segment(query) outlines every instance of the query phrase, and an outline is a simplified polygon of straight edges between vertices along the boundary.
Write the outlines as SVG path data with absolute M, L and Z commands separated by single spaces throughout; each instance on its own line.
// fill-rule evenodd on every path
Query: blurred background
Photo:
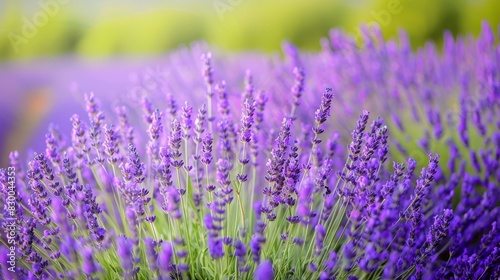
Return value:
M 282 41 L 287 40 L 303 50 L 310 51 L 320 50 L 320 38 L 327 36 L 331 27 L 340 27 L 353 34 L 358 34 L 359 24 L 375 22 L 380 25 L 386 38 L 392 38 L 400 28 L 407 29 L 414 48 L 420 47 L 429 39 L 440 45 L 444 30 L 448 30 L 455 34 L 478 34 L 481 20 L 486 19 L 495 28 L 500 21 L 500 2 L 496 0 L 336 0 L 197 0 L 117 0 L 95 1 L 59 0 L 0 0 L 0 165 L 7 164 L 8 150 L 43 147 L 43 143 L 32 143 L 33 135 L 43 134 L 51 122 L 56 122 L 68 127 L 71 113 L 83 113 L 82 103 L 83 97 L 75 92 L 107 90 L 119 92 L 131 86 L 124 83 L 135 69 L 141 69 L 166 52 L 197 41 L 204 41 L 223 50 L 237 51 L 257 51 L 269 53 L 280 53 Z
M 377 22 L 382 26 L 385 36 L 392 37 L 400 27 L 408 30 L 412 42 L 418 47 L 429 39 L 441 41 L 443 29 L 454 33 L 479 32 L 481 18 L 488 19 L 494 26 L 500 19 L 500 2 L 493 0 L 318 0 L 311 1 L 299 0 L 290 1 L 279 0 L 124 0 L 88 1 L 66 0 L 1 0 L 0 5 L 0 60 L 11 60 L 50 56 L 71 53 L 87 57 L 100 57 L 121 54 L 146 55 L 163 52 L 195 40 L 204 40 L 228 50 L 260 50 L 270 52 L 279 50 L 282 40 L 287 39 L 301 48 L 309 50 L 319 50 L 319 39 L 327 34 L 330 28 L 340 26 L 355 34 L 360 22 Z

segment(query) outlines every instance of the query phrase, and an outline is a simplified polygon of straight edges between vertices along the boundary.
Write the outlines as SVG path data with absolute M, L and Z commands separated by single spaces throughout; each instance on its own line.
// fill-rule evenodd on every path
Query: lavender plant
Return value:
M 0 182 L 4 196 L 1 220 L 6 234 L 2 239 L 2 258 L 8 254 L 9 224 L 14 221 L 16 232 L 13 242 L 18 258 L 14 274 L 7 269 L 6 259 L 2 260 L 3 276 L 10 279 L 329 279 L 498 279 L 500 275 L 499 193 L 500 127 L 499 103 L 500 87 L 500 50 L 489 27 L 485 24 L 479 39 L 445 37 L 444 53 L 439 56 L 431 43 L 417 52 L 412 52 L 404 34 L 399 45 L 382 40 L 378 29 L 365 29 L 365 47 L 357 51 L 347 35 L 332 30 L 331 41 L 322 41 L 324 50 L 317 54 L 301 54 L 290 44 L 285 45 L 285 60 L 276 62 L 271 74 L 266 66 L 235 78 L 231 60 L 215 62 L 209 53 L 202 56 L 197 85 L 183 90 L 203 91 L 205 96 L 178 108 L 184 97 L 170 94 L 143 93 L 133 106 L 118 106 L 114 113 L 105 112 L 92 92 L 84 97 L 88 118 L 73 115 L 71 136 L 52 126 L 46 136 L 46 150 L 35 154 L 25 166 L 17 152 L 11 153 L 11 166 L 16 169 L 15 203 L 9 202 L 10 175 L 6 169 L 0 170 Z M 459 114 L 448 113 L 448 122 L 443 122 L 444 113 L 458 97 L 460 104 Z M 365 103 L 382 116 L 370 119 L 370 112 L 356 107 Z M 409 157 L 415 149 L 429 155 L 427 159 Z M 416 134 L 423 138 L 415 144 L 402 142 Z M 472 107 L 467 103 L 471 96 L 478 97 Z M 351 134 L 342 135 L 346 126 L 353 128 Z M 182 84 L 180 77 L 169 85 Z M 258 83 L 270 75 L 271 81 Z

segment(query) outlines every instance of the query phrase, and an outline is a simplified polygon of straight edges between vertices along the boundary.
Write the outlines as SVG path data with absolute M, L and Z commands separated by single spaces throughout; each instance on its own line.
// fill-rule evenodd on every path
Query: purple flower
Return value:
M 453 211 L 449 209 L 445 209 L 441 215 L 434 217 L 434 222 L 431 226 L 429 231 L 426 236 L 426 240 L 422 249 L 422 254 L 424 258 L 431 253 L 444 238 L 448 236 L 448 228 L 453 217 Z M 423 263 L 423 258 L 418 261 L 418 263 Z
M 171 131 L 170 135 L 168 139 L 168 143 L 171 153 L 172 163 L 171 163 L 173 167 L 178 168 L 182 167 L 184 164 L 184 160 L 180 159 L 182 154 L 180 150 L 182 138 L 181 137 L 181 127 L 179 122 L 175 119 L 174 119 L 171 124 Z
M 207 165 L 211 163 L 213 158 L 212 153 L 212 149 L 213 139 L 211 134 L 210 133 L 206 133 L 205 137 L 203 139 L 203 145 L 202 149 L 203 153 L 202 152 L 201 162 Z
M 87 247 L 83 249 L 82 255 L 84 264 L 83 265 L 83 270 L 85 274 L 89 277 L 93 274 L 99 272 L 101 269 L 99 265 L 95 260 L 94 257 L 94 253 L 92 249 L 88 247 Z
M 294 84 L 291 89 L 291 92 L 294 98 L 290 115 L 290 118 L 295 118 L 294 116 L 295 112 L 300 104 L 300 99 L 302 95 L 304 89 L 304 85 L 305 75 L 304 70 L 301 68 L 295 67 L 293 68 L 294 80 Z
M 226 81 L 222 81 L 215 86 L 215 90 L 218 94 L 219 101 L 218 104 L 218 111 L 224 119 L 225 118 L 229 118 L 230 116 L 230 111 L 226 88 Z
M 162 121 L 162 114 L 157 108 L 151 115 L 150 120 L 151 118 L 151 123 L 148 130 L 149 134 L 151 140 L 156 141 L 160 136 L 163 130 Z
M 230 186 L 231 182 L 229 179 L 229 173 L 231 169 L 231 165 L 228 161 L 223 159 L 219 159 L 217 163 L 217 181 L 220 185 L 220 189 L 219 198 L 223 199 L 224 203 L 224 204 L 228 204 L 232 201 L 233 197 L 233 190 Z
M 203 54 L 201 57 L 203 64 L 202 72 L 201 73 L 207 88 L 212 87 L 213 83 L 214 83 L 213 78 L 213 70 L 211 64 L 211 59 L 212 55 L 210 52 L 206 54 Z M 209 90 L 206 94 L 212 94 Z
M 134 139 L 134 130 L 132 126 L 130 125 L 126 107 L 122 106 L 119 106 L 115 108 L 115 112 L 118 116 L 119 118 L 119 131 L 121 139 L 121 140 L 125 141 L 126 144 L 132 144 Z
M 254 122 L 254 114 L 256 106 L 256 102 L 251 98 L 244 100 L 244 109 L 242 113 L 241 126 L 240 141 L 244 142 L 245 143 L 249 143 L 251 139 L 252 135 L 252 133 L 251 129 Z
M 182 215 L 182 213 L 180 207 L 181 198 L 180 197 L 179 191 L 176 187 L 171 186 L 166 189 L 166 191 L 164 194 L 164 202 L 162 205 L 162 209 L 167 213 L 174 219 L 181 219 Z
M 159 266 L 161 272 L 168 275 L 171 271 L 172 267 L 173 249 L 172 244 L 169 242 L 164 242 L 160 250 L 158 257 L 158 268 Z
M 398 39 L 385 41 L 380 28 L 362 25 L 359 35 L 364 44 L 336 29 L 321 41 L 321 52 L 303 53 L 287 42 L 283 46 L 284 58 L 259 54 L 213 55 L 200 43 L 171 54 L 164 69 L 170 74 L 157 80 L 153 73 L 132 76 L 137 88 L 129 92 L 121 88 L 105 89 L 97 82 L 96 92 L 124 92 L 119 101 L 91 93 L 81 97 L 89 119 L 74 115 L 60 127 L 50 125 L 44 141 L 36 137 L 31 144 L 37 153 L 25 162 L 26 150 L 10 153 L 8 169 L 0 169 L 1 225 L 6 243 L 15 245 L 18 260 L 16 274 L 23 279 L 74 278 L 102 278 L 119 273 L 125 278 L 232 278 L 355 279 L 359 278 L 450 279 L 498 279 L 498 245 L 500 152 L 499 113 L 499 51 L 492 29 L 484 24 L 479 38 L 445 35 L 442 53 L 432 42 L 413 53 L 406 33 L 401 32 Z M 97 96 L 108 104 L 119 104 L 112 113 L 97 104 Z M 335 91 L 336 95 L 336 118 L 330 118 Z M 366 106 L 356 122 L 359 104 Z M 378 116 L 368 125 L 370 113 Z M 195 59 L 203 52 L 201 64 Z M 426 167 L 425 154 L 430 156 Z
M 104 121 L 104 114 L 103 114 L 95 100 L 95 96 L 93 92 L 89 93 L 91 94 L 85 94 L 86 108 L 90 122 L 94 124 L 96 131 L 98 131 L 101 126 L 102 121 Z
M 205 105 L 203 105 L 198 111 L 197 116 L 195 120 L 195 127 L 193 128 L 195 132 L 195 136 L 196 135 L 193 140 L 194 140 L 196 144 L 198 144 L 202 141 L 202 137 L 201 137 L 205 130 L 204 128 L 205 118 L 207 112 L 206 111 Z
M 229 119 L 225 118 L 218 122 L 219 136 L 219 147 L 218 145 L 219 152 L 222 158 L 231 159 L 233 158 L 232 144 L 230 138 L 230 124 Z
M 157 265 L 158 259 L 158 254 L 156 250 L 158 246 L 158 242 L 152 239 L 153 238 L 146 237 L 148 238 L 144 238 L 144 242 L 146 249 L 146 255 L 150 269 L 154 271 L 158 270 L 158 263 Z
M 349 146 L 349 153 L 350 151 L 349 157 L 351 161 L 356 161 L 361 151 L 361 147 L 362 143 L 363 135 L 369 116 L 369 112 L 365 110 L 362 115 L 361 114 L 359 118 L 355 129 L 352 133 L 352 139 L 353 139 L 350 145 Z
M 188 139 L 190 138 L 190 133 L 192 126 L 192 121 L 191 119 L 193 107 L 188 105 L 187 101 L 184 106 L 182 108 L 182 122 L 183 138 Z
M 254 262 L 259 263 L 260 261 L 261 244 L 263 240 L 258 235 L 254 234 L 250 242 L 250 246 Z
M 209 235 L 208 240 L 208 248 L 210 255 L 213 259 L 218 259 L 223 257 L 224 255 L 223 244 L 221 239 L 216 237 L 213 237 Z
M 133 277 L 135 274 L 133 255 L 133 245 L 130 239 L 129 239 L 125 236 L 119 236 L 117 239 L 117 253 L 119 257 L 123 271 L 123 277 L 128 279 Z
M 242 100 L 244 103 L 247 99 L 251 99 L 253 96 L 254 88 L 253 81 L 253 77 L 251 71 L 248 69 L 247 68 L 245 72 L 244 83 L 245 87 L 243 92 L 242 93 Z
M 324 271 L 320 274 L 320 279 L 323 280 L 330 279 L 334 279 L 334 270 L 337 263 L 337 255 L 333 250 L 331 253 L 330 251 L 328 258 L 325 263 L 325 267 Z
M 266 165 L 268 169 L 265 179 L 273 185 L 272 189 L 264 188 L 263 193 L 268 196 L 272 194 L 279 194 L 283 186 L 284 180 L 283 173 L 284 165 L 287 159 L 287 150 L 289 145 L 290 133 L 292 122 L 291 120 L 284 119 L 282 123 L 282 127 L 279 135 L 276 139 L 276 147 L 272 149 L 271 153 L 271 157 L 268 161 Z
M 105 152 L 108 156 L 108 162 L 114 164 L 118 162 L 119 158 L 118 159 L 119 154 L 118 143 L 118 136 L 113 125 L 109 126 L 106 123 L 104 126 L 105 137 L 104 144 L 104 150 Z
M 318 224 L 316 227 L 316 235 L 315 246 L 316 246 L 315 250 L 315 254 L 318 255 L 320 254 L 323 249 L 324 241 L 325 235 L 326 237 L 326 232 L 324 227 L 322 224 Z
M 320 125 L 324 123 L 330 115 L 330 110 L 331 104 L 333 97 L 332 89 L 330 88 L 326 88 L 321 100 L 321 104 L 319 109 L 315 112 L 315 120 L 317 125 Z
M 238 270 L 241 272 L 246 272 L 249 270 L 249 266 L 246 266 L 247 258 L 246 259 L 247 254 L 247 250 L 245 244 L 240 240 L 236 240 L 234 243 L 234 247 L 235 253 L 233 254 L 237 257 L 238 261 Z
M 274 279 L 274 272 L 272 263 L 269 261 L 265 260 L 260 263 L 256 269 L 254 273 L 254 278 L 257 280 L 270 280 Z

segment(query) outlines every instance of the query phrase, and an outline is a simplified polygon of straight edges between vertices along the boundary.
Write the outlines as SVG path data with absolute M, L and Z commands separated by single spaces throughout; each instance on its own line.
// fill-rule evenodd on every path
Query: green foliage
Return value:
M 258 49 L 270 51 L 278 50 L 283 40 L 287 39 L 305 49 L 319 49 L 319 38 L 324 37 L 332 26 L 340 26 L 347 20 L 349 13 L 346 5 L 338 1 L 318 0 L 312 6 L 310 1 L 289 1 L 279 0 L 277 1 L 267 1 L 256 4 L 252 4 L 244 2 L 233 10 L 224 14 L 224 18 L 216 22 L 208 35 L 209 41 L 228 49 Z
M 203 36 L 204 19 L 193 13 L 182 11 L 173 11 L 165 10 L 134 16 L 121 18 L 111 21 L 104 21 L 85 33 L 78 45 L 77 52 L 87 55 L 98 55 L 129 53 L 159 53 L 177 47 L 181 44 L 195 40 Z
M 206 40 L 225 49 L 238 50 L 255 49 L 269 51 L 278 51 L 282 41 L 288 40 L 305 50 L 319 50 L 319 39 L 328 35 L 328 30 L 333 27 L 341 27 L 352 33 L 359 33 L 359 23 L 379 22 L 386 37 L 393 37 L 401 27 L 406 29 L 414 46 L 422 46 L 429 38 L 440 43 L 443 30 L 450 30 L 455 34 L 471 32 L 478 34 L 481 19 L 487 19 L 495 26 L 500 20 L 500 4 L 493 0 L 472 1 L 464 0 L 430 0 L 412 1 L 408 0 L 346 1 L 316 0 L 312 3 L 304 0 L 292 1 L 277 0 L 271 1 L 254 0 L 230 1 L 219 0 L 207 3 L 201 8 L 194 5 L 190 8 L 159 7 L 143 13 L 138 13 L 125 6 L 113 6 L 101 11 L 91 19 L 83 17 L 69 5 L 60 7 L 59 12 L 49 18 L 47 24 L 38 27 L 35 35 L 22 43 L 16 52 L 9 35 L 13 33 L 21 35 L 24 26 L 23 17 L 31 19 L 41 8 L 30 14 L 23 12 L 18 5 L 8 5 L 6 11 L 0 22 L 0 59 L 13 58 L 25 58 L 74 52 L 87 56 L 121 54 L 130 54 L 161 53 L 196 40 Z M 222 5 L 223 9 L 216 7 Z

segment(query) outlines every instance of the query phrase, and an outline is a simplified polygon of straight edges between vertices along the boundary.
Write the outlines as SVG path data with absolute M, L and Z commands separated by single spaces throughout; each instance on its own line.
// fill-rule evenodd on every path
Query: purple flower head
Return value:
M 273 266 L 271 262 L 267 260 L 260 262 L 254 273 L 254 278 L 257 280 L 270 280 L 274 279 L 274 271 Z
M 229 179 L 229 174 L 231 167 L 229 161 L 223 159 L 219 159 L 217 162 L 217 182 L 224 188 L 228 188 L 231 183 Z
M 209 51 L 209 53 L 204 54 L 200 57 L 203 63 L 201 74 L 207 87 L 207 88 L 212 87 L 213 83 L 214 83 L 213 76 L 213 69 L 211 63 L 212 55 Z M 207 94 L 211 95 L 214 93 L 209 92 Z
M 215 86 L 215 90 L 218 94 L 218 100 L 219 98 L 218 107 L 218 111 L 222 116 L 224 118 L 229 118 L 230 114 L 230 111 L 226 88 L 226 81 L 222 81 Z
M 247 253 L 247 249 L 244 243 L 240 240 L 236 240 L 234 243 L 234 247 L 235 253 L 233 254 L 237 257 L 238 261 L 238 268 L 240 272 L 247 272 L 249 268 L 246 264 L 247 258 L 246 259 Z
M 330 115 L 330 110 L 333 97 L 334 96 L 331 88 L 326 88 L 321 100 L 321 104 L 319 109 L 315 112 L 315 119 L 316 123 L 318 126 L 324 123 Z
M 247 69 L 245 71 L 244 86 L 245 86 L 244 90 L 242 94 L 242 99 L 244 103 L 246 99 L 251 99 L 253 96 L 254 89 L 253 78 L 251 70 Z
M 95 260 L 94 257 L 94 253 L 92 249 L 93 248 L 87 247 L 82 250 L 83 264 L 83 270 L 86 275 L 90 277 L 91 275 L 100 271 L 101 269 L 99 265 Z
M 424 256 L 429 254 L 433 250 L 437 247 L 437 246 L 448 234 L 448 228 L 453 217 L 453 211 L 449 209 L 445 209 L 441 215 L 434 217 L 434 222 L 431 227 L 426 237 L 426 241 L 424 245 L 423 252 Z
M 207 230 L 212 230 L 214 227 L 214 223 L 211 215 L 209 214 L 211 213 L 207 213 L 204 218 L 204 224 Z
M 130 278 L 133 276 L 134 272 L 133 244 L 131 240 L 125 236 L 119 236 L 117 239 L 117 253 L 121 263 L 121 266 L 123 270 L 123 276 L 126 278 Z
M 153 238 L 146 237 L 145 239 L 144 237 L 144 242 L 146 249 L 146 255 L 150 269 L 153 270 L 157 270 L 158 268 L 158 254 L 156 250 L 158 246 L 158 242 L 152 239 Z
M 291 223 L 294 224 L 295 224 L 299 222 L 300 222 L 300 217 L 298 216 L 290 216 L 286 217 L 286 220 Z
M 179 191 L 176 187 L 171 186 L 166 189 L 166 191 L 164 195 L 164 202 L 161 208 L 173 218 L 175 219 L 179 219 L 182 217 L 182 213 L 180 208 L 180 204 L 181 200 Z
M 128 168 L 123 165 L 124 169 L 122 169 L 122 172 L 129 171 L 131 176 L 135 183 L 141 183 L 145 180 L 144 171 L 145 167 L 144 164 L 143 164 L 135 146 L 131 144 L 129 144 L 128 149 L 128 156 L 129 164 Z
M 134 137 L 133 133 L 134 129 L 130 125 L 126 107 L 122 106 L 119 106 L 115 108 L 115 113 L 118 115 L 119 119 L 119 128 L 120 136 L 125 143 L 129 144 L 133 143 Z
M 271 157 L 268 161 L 266 165 L 268 169 L 268 173 L 265 178 L 269 182 L 274 184 L 276 189 L 274 193 L 280 193 L 284 183 L 283 169 L 287 159 L 287 150 L 289 146 L 290 134 L 291 127 L 292 125 L 292 121 L 287 119 L 283 119 L 281 131 L 275 141 L 277 146 L 271 150 Z M 266 187 L 263 191 L 265 195 L 270 195 L 273 191 L 270 189 L 266 189 Z
M 170 168 L 171 166 L 171 156 L 170 151 L 167 149 L 169 148 L 161 147 L 159 151 L 160 158 L 160 162 L 158 170 L 158 176 L 159 182 L 162 188 L 160 190 L 162 194 L 165 193 L 167 187 L 172 185 L 172 173 Z
M 304 245 L 305 241 L 304 239 L 299 237 L 295 237 L 292 241 L 292 243 L 300 247 Z
M 150 115 L 151 122 L 149 126 L 148 132 L 151 140 L 156 141 L 160 136 L 163 131 L 162 118 L 162 113 L 157 109 Z
M 73 128 L 72 133 L 72 144 L 76 152 L 76 156 L 78 159 L 79 164 L 77 165 L 80 167 L 84 164 L 84 155 L 88 154 L 90 150 L 87 144 L 86 130 L 86 126 L 82 123 L 78 115 L 74 114 L 70 120 L 72 123 Z
M 94 125 L 96 129 L 98 132 L 102 122 L 103 120 L 104 122 L 104 115 L 102 111 L 101 112 L 98 105 L 96 102 L 95 97 L 93 92 L 89 93 L 91 94 L 85 94 L 86 108 L 88 115 L 89 119 Z
M 61 142 L 60 136 L 58 131 L 57 128 L 51 125 L 49 129 L 49 134 L 48 132 L 45 136 L 46 150 L 46 156 L 51 160 L 54 165 L 58 166 L 61 160 L 61 156 L 59 152 L 59 147 L 62 143 Z
M 170 135 L 168 139 L 168 144 L 171 152 L 172 158 L 172 163 L 171 163 L 173 167 L 178 168 L 182 167 L 184 165 L 184 161 L 181 158 L 182 154 L 180 150 L 181 146 L 182 137 L 181 136 L 181 126 L 177 119 L 174 119 L 171 124 L 171 131 Z
M 320 254 L 323 248 L 324 243 L 324 239 L 326 235 L 326 232 L 324 227 L 322 224 L 318 224 L 316 227 L 316 233 L 315 244 L 316 248 L 315 254 L 318 255 Z
M 205 137 L 203 139 L 203 145 L 202 149 L 203 153 L 202 152 L 201 162 L 207 165 L 211 163 L 213 158 L 212 153 L 212 149 L 213 139 L 211 134 L 210 133 L 206 133 Z
M 298 203 L 297 213 L 306 223 L 310 217 L 311 218 L 313 213 L 311 210 L 312 197 L 314 189 L 314 185 L 310 182 L 305 182 L 304 186 L 299 191 L 298 198 L 299 196 Z
M 369 116 L 369 112 L 365 110 L 364 110 L 362 115 L 360 115 L 359 119 L 358 119 L 356 127 L 352 133 L 352 141 L 349 146 L 349 159 L 352 161 L 356 161 L 361 151 L 363 135 L 368 121 Z
M 330 252 L 328 259 L 325 265 L 326 270 L 333 271 L 337 262 L 337 256 L 336 252 L 332 251 L 333 252 Z
M 218 259 L 223 257 L 224 255 L 223 244 L 221 239 L 216 237 L 211 237 L 209 234 L 208 241 L 208 248 L 210 255 L 213 259 Z
M 188 102 L 186 102 L 184 106 L 182 108 L 182 122 L 183 138 L 188 139 L 190 138 L 190 133 L 192 126 L 192 121 L 191 119 L 193 107 L 188 105 Z
M 350 242 L 347 242 L 343 249 L 343 253 L 345 257 L 349 260 L 353 260 L 356 257 L 357 253 L 356 249 L 352 241 L 348 241 Z
M 153 110 L 153 105 L 150 100 L 147 96 L 142 96 L 141 101 L 141 103 L 143 111 L 143 119 L 146 124 L 150 124 L 152 123 L 152 119 L 151 117 L 154 111 Z
M 196 144 L 200 143 L 202 139 L 201 136 L 204 132 L 205 131 L 204 126 L 207 110 L 206 112 L 206 108 L 204 104 L 198 111 L 197 116 L 195 120 L 195 128 L 194 126 L 195 135 L 194 140 Z
M 167 105 L 168 111 L 170 116 L 169 116 L 171 120 L 176 119 L 177 116 L 178 106 L 175 99 L 173 94 L 168 93 L 166 96 L 167 101 Z
M 261 214 L 264 212 L 262 208 L 263 206 L 262 207 L 262 202 L 258 200 L 254 202 L 253 209 L 255 213 L 256 218 L 259 220 L 260 220 Z
M 284 41 L 281 45 L 282 52 L 284 53 L 287 59 L 292 65 L 296 66 L 300 66 L 301 64 L 299 57 L 299 51 L 297 47 L 290 42 L 288 41 Z
M 232 149 L 232 144 L 230 138 L 230 122 L 229 120 L 225 118 L 218 122 L 219 137 L 219 146 L 218 146 L 221 157 L 226 158 L 232 158 L 233 154 Z
M 252 258 L 254 262 L 259 263 L 260 261 L 260 255 L 262 247 L 261 246 L 263 240 L 258 236 L 259 235 L 254 234 L 250 242 L 250 247 L 252 255 Z
M 300 99 L 302 95 L 304 88 L 304 84 L 305 76 L 303 68 L 295 67 L 293 69 L 294 79 L 294 83 L 291 89 L 291 93 L 292 93 L 294 99 L 292 103 L 292 107 L 291 111 L 290 116 L 291 119 L 295 119 L 295 112 L 300 104 Z
M 240 140 L 241 141 L 245 143 L 249 143 L 251 139 L 252 135 L 252 133 L 251 129 L 254 122 L 254 114 L 256 106 L 256 102 L 251 98 L 244 100 L 244 109 L 242 113 L 241 125 Z
M 312 262 L 308 265 L 310 266 L 308 267 L 311 272 L 316 272 L 318 269 L 317 265 Z
M 160 250 L 158 257 L 158 268 L 159 266 L 161 272 L 168 275 L 171 271 L 172 267 L 173 255 L 173 248 L 171 243 L 169 242 L 164 242 Z
M 118 137 L 118 136 L 113 125 L 109 126 L 106 123 L 104 126 L 104 138 L 105 136 L 104 145 L 104 150 L 105 152 L 108 156 L 108 162 L 114 164 L 118 162 L 119 158 Z

